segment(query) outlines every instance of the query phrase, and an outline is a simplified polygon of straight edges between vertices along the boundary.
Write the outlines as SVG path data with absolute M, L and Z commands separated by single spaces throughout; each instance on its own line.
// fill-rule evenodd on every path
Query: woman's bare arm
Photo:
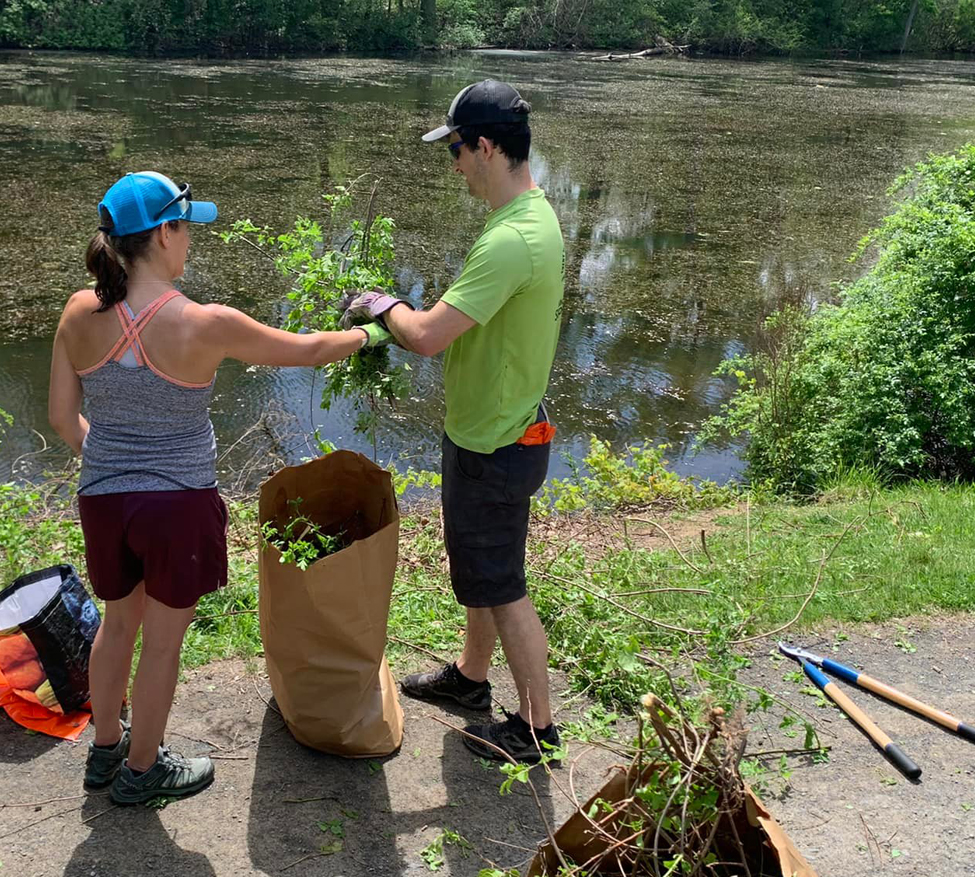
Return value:
M 315 366 L 341 360 L 362 348 L 368 338 L 362 329 L 298 334 L 266 326 L 234 308 L 221 305 L 209 305 L 202 308 L 205 336 L 222 355 L 252 364 L 286 366 Z
M 82 400 L 82 389 L 81 382 L 68 357 L 64 341 L 63 330 L 60 326 L 55 338 L 52 359 L 48 413 L 50 423 L 57 433 L 77 455 L 81 453 L 82 444 L 88 432 L 89 424 L 81 414 Z

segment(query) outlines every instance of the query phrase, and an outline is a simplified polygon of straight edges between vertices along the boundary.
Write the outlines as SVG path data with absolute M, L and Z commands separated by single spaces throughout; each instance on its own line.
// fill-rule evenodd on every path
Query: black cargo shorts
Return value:
M 465 607 L 478 608 L 498 606 L 517 601 L 526 595 L 524 565 L 531 496 L 541 487 L 547 474 L 551 445 L 510 444 L 486 455 L 459 447 L 445 435 L 442 442 L 442 496 L 445 536 L 452 585 L 457 601 Z

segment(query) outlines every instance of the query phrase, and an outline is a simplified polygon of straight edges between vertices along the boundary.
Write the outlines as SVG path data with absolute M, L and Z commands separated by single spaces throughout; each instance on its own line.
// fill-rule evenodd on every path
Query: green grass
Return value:
M 683 547 L 684 560 L 673 549 L 587 548 L 555 535 L 530 543 L 528 557 L 529 588 L 550 637 L 553 664 L 563 668 L 573 687 L 609 708 L 630 711 L 647 690 L 666 694 L 665 679 L 645 659 L 663 660 L 686 678 L 692 673 L 711 686 L 717 700 L 729 703 L 747 697 L 742 687 L 707 678 L 709 669 L 729 680 L 744 663 L 739 642 L 789 623 L 806 603 L 793 632 L 809 626 L 874 621 L 926 613 L 975 612 L 975 486 L 921 483 L 880 491 L 861 478 L 839 485 L 815 504 L 797 505 L 780 502 L 753 504 L 744 496 L 736 508 L 718 511 L 705 548 L 696 540 Z M 464 614 L 451 593 L 437 515 L 418 513 L 403 518 L 400 558 L 389 621 L 389 659 L 400 668 L 433 662 L 425 650 L 450 659 L 462 646 Z M 254 504 L 233 503 L 229 586 L 202 599 L 183 646 L 183 666 L 194 667 L 220 657 L 258 655 L 261 651 L 257 609 L 257 536 Z M 0 568 L 7 583 L 22 572 L 66 559 L 83 569 L 79 526 L 68 516 L 65 501 L 10 486 L 0 493 L 5 538 L 0 549 Z M 707 593 L 632 593 L 662 588 L 699 589 Z M 665 529 L 670 517 L 656 518 Z

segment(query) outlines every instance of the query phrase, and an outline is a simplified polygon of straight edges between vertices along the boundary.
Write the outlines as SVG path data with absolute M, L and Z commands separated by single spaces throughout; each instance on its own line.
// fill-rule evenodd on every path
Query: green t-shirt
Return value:
M 487 216 L 483 231 L 467 255 L 461 274 L 441 299 L 478 323 L 449 345 L 443 358 L 446 407 L 445 432 L 454 443 L 468 450 L 486 454 L 516 441 L 535 420 L 537 408 L 547 388 L 559 334 L 564 286 L 564 245 L 557 218 L 540 187 L 522 193 Z

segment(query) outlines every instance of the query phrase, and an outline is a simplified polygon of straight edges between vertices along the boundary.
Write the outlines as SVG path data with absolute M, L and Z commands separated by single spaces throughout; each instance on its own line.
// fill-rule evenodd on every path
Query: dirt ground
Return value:
M 197 877 L 284 873 L 290 877 L 431 874 L 420 853 L 447 828 L 468 839 L 474 850 L 445 844 L 439 875 L 473 876 L 493 862 L 506 867 L 524 864 L 546 833 L 541 815 L 527 787 L 520 785 L 504 798 L 498 794 L 503 777 L 494 765 L 483 764 L 464 747 L 460 736 L 429 716 L 461 726 L 486 714 L 449 711 L 402 697 L 406 719 L 404 743 L 398 754 L 374 761 L 341 759 L 304 748 L 291 737 L 278 713 L 264 702 L 272 696 L 261 662 L 223 661 L 190 673 L 180 686 L 169 725 L 168 744 L 185 755 L 209 754 L 216 761 L 217 779 L 207 791 L 159 810 L 113 807 L 106 795 L 81 796 L 81 781 L 89 728 L 79 746 L 27 734 L 0 712 L 0 877 L 54 877 L 108 877 L 156 874 Z M 608 768 L 621 759 L 599 747 L 581 757 L 571 779 L 582 802 L 603 782 Z M 554 829 L 572 812 L 570 802 L 542 772 L 536 771 L 542 810 Z M 518 706 L 512 684 L 498 671 L 494 695 L 511 710 Z M 340 839 L 342 851 L 298 861 Z M 341 820 L 341 838 L 317 824 Z M 569 788 L 569 769 L 556 770 L 559 783 Z M 572 705 L 558 714 L 559 721 L 573 717 Z M 37 806 L 8 805 L 62 799 Z
M 788 759 L 792 774 L 785 792 L 764 801 L 821 877 L 864 877 L 883 874 L 917 877 L 966 877 L 975 874 L 975 745 L 868 692 L 839 681 L 838 686 L 923 769 L 916 783 L 904 778 L 857 727 L 834 708 L 817 708 L 815 698 L 798 693 L 808 684 L 783 681 L 783 675 L 799 666 L 790 660 L 778 662 L 763 643 L 742 680 L 764 687 L 810 715 L 824 744 L 831 747 L 828 764 L 816 764 L 804 757 Z M 972 646 L 975 617 L 957 616 L 949 618 L 917 618 L 879 626 L 846 627 L 793 637 L 794 643 L 853 667 L 970 724 L 975 723 L 975 651 Z M 791 740 L 777 728 L 779 711 L 772 711 L 762 725 L 754 715 L 748 750 L 754 752 L 801 747 L 803 735 Z
M 500 774 L 471 756 L 457 735 L 432 717 L 462 725 L 466 717 L 403 698 L 407 733 L 400 753 L 374 762 L 345 760 L 309 750 L 294 742 L 278 714 L 265 703 L 271 693 L 261 665 L 226 660 L 191 673 L 180 686 L 170 725 L 170 745 L 188 755 L 208 753 L 217 760 L 217 779 L 208 791 L 160 810 L 113 807 L 105 795 L 82 796 L 81 783 L 86 735 L 78 746 L 29 735 L 5 717 L 0 718 L 0 875 L 94 877 L 163 874 L 185 877 L 250 874 L 337 877 L 430 874 L 420 853 L 447 828 L 469 840 L 473 850 L 446 844 L 439 875 L 473 877 L 491 861 L 502 867 L 522 867 L 545 832 L 542 816 L 525 786 L 499 797 Z M 821 877 L 856 877 L 886 873 L 917 877 L 975 876 L 975 746 L 861 691 L 839 683 L 925 770 L 916 784 L 905 780 L 852 724 L 833 709 L 823 709 L 782 676 L 794 666 L 773 659 L 762 643 L 744 677 L 810 714 L 831 750 L 827 764 L 789 755 L 792 777 L 784 792 L 777 789 L 764 800 Z M 802 644 L 856 667 L 971 722 L 975 720 L 975 662 L 971 648 L 972 617 L 914 620 L 880 627 L 832 630 L 802 637 Z M 600 785 L 617 756 L 596 748 L 579 759 L 570 781 L 582 800 Z M 796 748 L 802 741 L 782 735 L 775 711 L 753 721 L 750 752 Z M 554 827 L 573 809 L 555 783 L 538 774 L 543 814 Z M 510 706 L 514 700 L 512 688 L 498 672 L 497 697 Z M 339 840 L 343 847 L 330 855 L 306 858 Z M 570 770 L 555 771 L 556 784 L 569 788 Z M 340 820 L 341 838 L 318 825 Z M 563 721 L 581 706 L 577 701 L 558 713 Z

